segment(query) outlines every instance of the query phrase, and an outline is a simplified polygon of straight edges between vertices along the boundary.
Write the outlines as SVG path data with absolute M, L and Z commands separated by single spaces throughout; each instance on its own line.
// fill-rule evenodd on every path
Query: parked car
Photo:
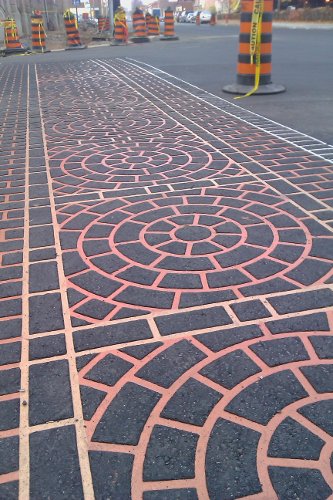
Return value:
M 187 17 L 190 13 L 190 11 L 183 11 L 180 16 L 179 18 L 179 22 L 182 23 L 186 23 L 187 21 Z
M 192 18 L 193 18 L 194 14 L 194 12 L 191 12 L 187 14 L 185 21 L 186 23 L 190 23 Z
M 180 18 L 182 14 L 182 12 L 177 12 L 174 14 L 174 18 L 176 22 L 180 22 Z
M 191 23 L 195 23 L 196 21 L 197 14 L 201 11 L 195 11 L 194 10 L 193 15 L 190 20 Z
M 209 23 L 211 19 L 211 12 L 209 11 L 202 11 L 200 14 L 200 21 L 202 24 L 207 23 Z
M 83 19 L 82 16 L 80 20 L 79 18 L 79 24 L 80 28 L 85 29 L 90 28 L 88 27 L 94 28 L 98 26 L 98 22 L 97 19 L 93 18 L 89 19 Z

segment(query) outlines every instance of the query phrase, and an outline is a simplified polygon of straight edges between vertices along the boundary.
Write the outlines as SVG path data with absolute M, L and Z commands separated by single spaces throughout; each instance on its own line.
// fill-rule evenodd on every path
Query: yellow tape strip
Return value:
M 254 64 L 254 54 L 255 56 L 255 79 L 254 86 L 247 94 L 240 96 L 233 97 L 235 99 L 239 99 L 247 97 L 253 94 L 258 89 L 260 80 L 261 53 L 261 43 L 262 21 L 264 6 L 264 0 L 254 0 L 253 8 L 251 25 L 250 42 L 250 64 Z

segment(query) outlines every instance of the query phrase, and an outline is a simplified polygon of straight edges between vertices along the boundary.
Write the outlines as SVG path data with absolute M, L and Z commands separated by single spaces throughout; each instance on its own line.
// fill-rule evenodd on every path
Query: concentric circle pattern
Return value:
M 219 150 L 183 126 L 153 103 L 148 107 L 141 97 L 122 81 L 104 69 L 92 78 L 91 73 L 92 63 L 88 62 L 80 71 L 74 70 L 73 78 L 78 81 L 85 79 L 80 99 L 68 100 L 71 93 L 71 82 L 65 82 L 55 74 L 53 79 L 46 79 L 43 83 L 43 110 L 53 186 L 56 195 L 77 194 L 99 190 L 120 189 L 142 186 L 146 187 L 177 182 L 199 181 L 203 179 L 240 176 L 247 174 L 246 170 L 225 155 Z M 55 118 L 59 115 L 59 105 L 64 114 L 60 119 Z M 57 95 L 65 96 L 60 103 Z
M 321 347 L 327 338 L 314 332 L 285 334 L 273 339 L 256 327 L 252 331 L 241 328 L 170 341 L 127 347 L 118 351 L 104 352 L 88 358 L 80 372 L 81 392 L 90 450 L 93 477 L 96 481 L 96 491 L 101 492 L 115 480 L 122 493 L 134 498 L 168 498 L 167 492 L 174 489 L 172 498 L 228 499 L 248 497 L 277 498 L 328 498 L 333 492 L 333 478 L 331 461 L 333 428 L 332 423 L 333 407 L 332 388 L 333 372 L 332 355 L 320 360 Z M 115 468 L 100 477 L 97 465 L 100 460 L 112 462 Z
M 111 189 L 166 184 L 172 181 L 183 182 L 205 178 L 238 175 L 242 170 L 222 154 L 212 151 L 207 151 L 198 140 L 192 140 L 185 143 L 175 137 L 174 144 L 170 145 L 161 139 L 141 144 L 137 142 L 136 146 L 125 144 L 121 147 L 113 145 L 93 147 L 83 152 L 77 149 L 69 151 L 64 159 L 63 152 L 54 154 L 52 164 L 60 165 L 52 170 L 56 190 L 59 194 L 68 192 L 69 187 L 79 193 L 94 189 Z
M 79 210 L 74 215 L 66 214 L 66 207 L 59 212 L 65 220 L 62 225 L 61 240 L 64 251 L 64 264 L 70 287 L 80 293 L 72 304 L 73 315 L 88 321 L 99 319 L 110 319 L 168 309 L 175 309 L 236 298 L 297 289 L 303 284 L 304 266 L 315 268 L 311 283 L 322 283 L 332 269 L 312 247 L 312 236 L 307 226 L 307 220 L 298 220 L 293 214 L 293 207 L 281 202 L 278 197 L 265 193 L 266 187 L 254 183 L 252 192 L 241 188 L 208 190 L 199 196 L 168 196 L 140 201 L 121 200 L 100 202 Z

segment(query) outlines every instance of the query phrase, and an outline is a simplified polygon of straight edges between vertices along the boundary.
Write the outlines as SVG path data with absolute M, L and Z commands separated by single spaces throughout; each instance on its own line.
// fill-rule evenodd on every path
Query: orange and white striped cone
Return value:
M 77 25 L 75 16 L 69 9 L 64 12 L 64 21 L 67 37 L 67 43 L 68 45 L 65 50 L 73 50 L 84 49 L 87 47 L 81 43 L 80 37 Z
M 160 40 L 165 41 L 177 40 L 180 38 L 179 37 L 175 35 L 174 22 L 174 15 L 172 10 L 169 6 L 165 11 L 164 24 L 164 33 L 160 38 Z
M 146 32 L 146 24 L 144 15 L 142 10 L 138 8 L 137 7 L 133 14 L 132 18 L 133 22 L 134 36 L 130 39 L 135 43 L 140 43 L 149 42 L 150 40 Z
M 112 46 L 127 45 L 128 41 L 128 29 L 126 19 L 126 15 L 125 11 L 122 7 L 118 7 L 114 17 L 114 37 L 111 43 Z
M 281 85 L 272 83 L 271 76 L 272 66 L 271 62 L 272 42 L 273 0 L 242 0 L 240 24 L 239 47 L 237 74 L 237 79 L 236 83 L 224 86 L 222 91 L 235 94 L 244 94 L 247 96 L 254 94 L 271 94 L 280 93 L 285 91 L 285 87 Z
M 20 41 L 15 20 L 11 18 L 7 18 L 9 19 L 4 20 L 4 28 L 5 48 L 3 52 L 4 55 L 16 54 L 20 54 L 29 52 L 29 48 L 23 46 L 23 45 Z
M 44 53 L 51 51 L 46 49 L 46 34 L 44 28 L 42 12 L 35 9 L 32 14 L 31 18 L 32 48 L 33 52 Z

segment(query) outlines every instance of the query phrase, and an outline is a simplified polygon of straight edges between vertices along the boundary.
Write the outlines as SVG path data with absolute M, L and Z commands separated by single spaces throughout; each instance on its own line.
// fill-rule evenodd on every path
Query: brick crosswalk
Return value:
M 333 148 L 240 108 L 147 65 L 128 59 L 109 59 L 83 62 L 8 65 L 0 71 L 1 152 L 0 177 L 0 498 L 116 498 L 141 500 L 247 498 L 328 498 L 333 492 L 332 459 L 333 372 L 332 309 Z

